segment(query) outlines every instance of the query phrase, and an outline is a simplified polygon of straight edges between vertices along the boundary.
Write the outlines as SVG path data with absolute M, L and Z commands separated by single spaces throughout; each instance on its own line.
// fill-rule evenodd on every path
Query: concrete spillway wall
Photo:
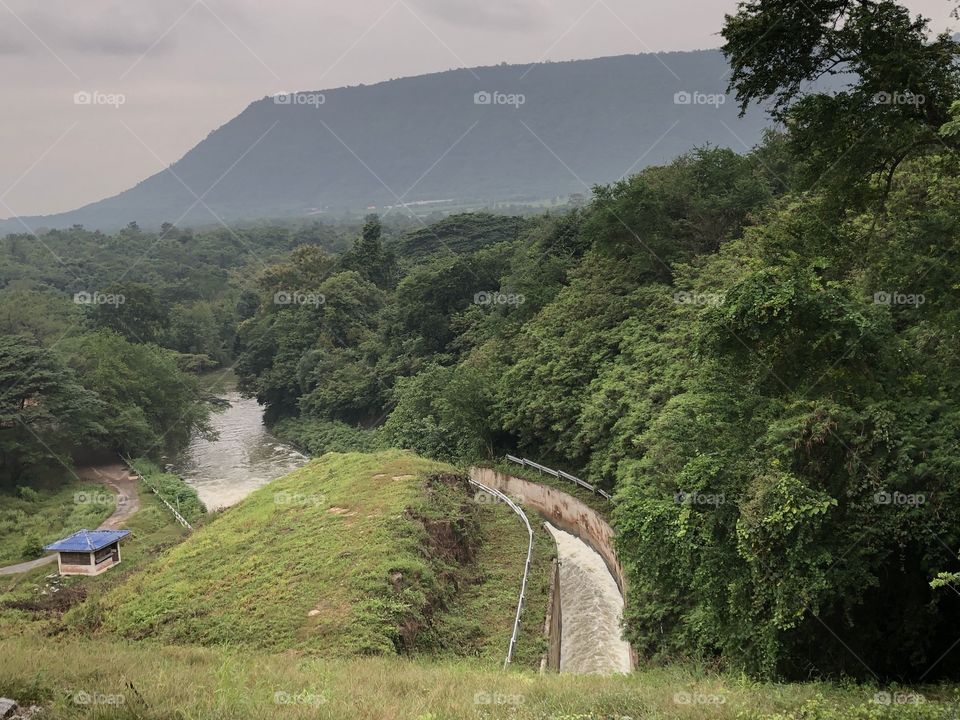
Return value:
M 626 576 L 616 554 L 613 529 L 600 513 L 575 497 L 555 488 L 513 476 L 491 468 L 474 467 L 469 470 L 471 478 L 498 490 L 536 510 L 556 527 L 578 537 L 600 555 L 617 585 L 622 596 L 626 597 Z M 558 611 L 556 619 L 556 636 L 551 631 L 550 646 L 553 651 L 555 640 L 559 637 L 560 615 Z M 632 665 L 636 665 L 636 658 L 631 651 Z M 549 661 L 547 667 L 555 667 Z
M 547 615 L 545 619 L 544 634 L 548 643 L 548 649 L 543 658 L 541 665 L 541 672 L 550 671 L 559 673 L 561 662 L 562 614 L 560 598 L 560 581 L 558 560 L 554 559 L 552 563 L 549 587 L 549 601 Z
M 622 595 L 626 596 L 626 577 L 615 550 L 613 529 L 599 513 L 580 500 L 560 490 L 528 480 L 512 476 L 494 469 L 474 467 L 470 469 L 471 478 L 497 489 L 514 498 L 518 498 L 526 505 L 535 509 L 555 526 L 580 538 L 596 551 L 603 559 L 615 580 Z

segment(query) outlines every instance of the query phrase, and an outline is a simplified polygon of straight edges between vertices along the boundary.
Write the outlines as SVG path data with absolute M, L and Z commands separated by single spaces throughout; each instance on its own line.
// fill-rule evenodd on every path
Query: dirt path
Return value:
M 77 468 L 76 474 L 82 481 L 103 483 L 117 494 L 117 504 L 114 512 L 96 529 L 118 529 L 135 513 L 139 510 L 140 503 L 136 479 L 131 478 L 129 471 L 122 463 Z M 38 559 L 0 568 L 0 575 L 9 575 L 23 573 L 56 561 L 56 555 L 52 554 Z
M 98 529 L 117 529 L 123 525 L 127 519 L 139 510 L 140 504 L 136 479 L 132 478 L 127 467 L 121 463 L 77 468 L 77 474 L 80 479 L 91 482 L 98 482 L 109 486 L 117 495 L 117 505 L 114 511 L 104 522 L 99 525 Z

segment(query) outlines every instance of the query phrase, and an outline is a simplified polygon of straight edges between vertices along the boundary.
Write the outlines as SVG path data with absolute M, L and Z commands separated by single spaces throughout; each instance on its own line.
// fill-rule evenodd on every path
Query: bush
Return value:
M 330 452 L 373 452 L 383 447 L 380 432 L 357 428 L 341 422 L 302 417 L 284 419 L 270 429 L 277 437 L 292 444 L 306 454 L 317 456 Z
M 179 512 L 186 520 L 192 524 L 200 520 L 207 512 L 196 490 L 177 475 L 161 471 L 154 463 L 144 459 L 137 459 L 132 462 L 134 467 L 158 493 L 161 498 L 165 500 Z

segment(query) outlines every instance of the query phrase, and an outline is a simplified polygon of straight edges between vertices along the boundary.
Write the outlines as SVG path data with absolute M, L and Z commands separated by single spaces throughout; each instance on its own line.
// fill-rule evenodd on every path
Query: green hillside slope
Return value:
M 450 467 L 395 450 L 374 455 L 329 454 L 262 489 L 194 534 L 191 538 L 104 598 L 101 631 L 138 639 L 148 637 L 179 644 L 223 644 L 274 649 L 300 649 L 327 656 L 406 653 L 440 650 L 458 651 L 456 633 L 444 632 L 462 587 L 478 577 L 477 556 L 482 543 L 479 513 L 465 480 Z M 508 623 L 514 607 L 504 606 L 502 624 Z M 490 635 L 502 635 L 502 628 L 489 628 Z M 519 576 L 508 581 L 519 587 Z

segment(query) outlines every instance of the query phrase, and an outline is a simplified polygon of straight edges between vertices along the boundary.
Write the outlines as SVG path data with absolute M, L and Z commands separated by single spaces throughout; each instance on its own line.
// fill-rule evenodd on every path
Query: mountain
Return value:
M 587 192 L 592 184 L 607 183 L 652 164 L 662 163 L 697 145 L 712 144 L 743 151 L 758 140 L 769 119 L 759 107 L 740 119 L 733 98 L 724 95 L 728 66 L 719 50 L 632 55 L 524 66 L 508 65 L 455 70 L 361 86 L 262 98 L 206 138 L 170 168 L 113 197 L 62 214 L 22 219 L 31 227 L 64 227 L 76 224 L 108 230 L 135 220 L 147 227 L 170 221 L 180 226 L 259 218 L 298 217 L 385 207 L 403 202 L 449 201 L 449 207 L 471 202 L 536 200 Z M 5 221 L 0 230 L 22 231 L 20 222 Z

